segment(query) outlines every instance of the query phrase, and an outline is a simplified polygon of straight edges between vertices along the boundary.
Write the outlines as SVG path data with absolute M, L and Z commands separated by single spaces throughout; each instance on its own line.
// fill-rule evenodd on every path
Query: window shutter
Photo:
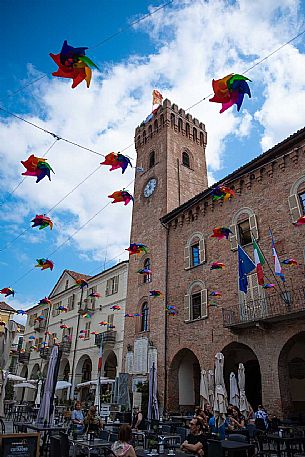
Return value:
M 190 295 L 188 294 L 186 294 L 184 298 L 184 318 L 185 322 L 189 321 L 190 319 Z
M 201 238 L 199 242 L 200 258 L 200 263 L 204 263 L 206 260 L 205 243 L 205 242 L 204 238 Z
M 249 219 L 250 231 L 252 235 L 255 239 L 256 240 L 258 240 L 259 237 L 257 223 L 256 216 L 254 214 L 249 217 Z
M 115 276 L 114 279 L 114 293 L 117 293 L 118 291 L 119 276 Z
M 237 231 L 237 225 L 235 224 L 230 226 L 230 230 L 232 231 L 232 234 L 230 234 L 229 238 L 231 246 L 231 249 L 232 251 L 237 250 L 238 246 Z
M 110 294 L 109 290 L 110 284 L 110 280 L 107 280 L 106 287 L 105 295 L 108 296 Z
M 290 195 L 288 198 L 289 207 L 292 219 L 293 222 L 297 222 L 297 221 L 302 215 L 302 211 L 298 194 L 292 194 L 294 195 Z
M 208 315 L 208 298 L 207 289 L 203 289 L 202 291 L 201 289 L 201 317 L 207 317 Z
M 191 259 L 190 252 L 190 247 L 188 246 L 187 245 L 184 249 L 184 267 L 185 269 L 189 269 L 191 265 L 190 264 Z

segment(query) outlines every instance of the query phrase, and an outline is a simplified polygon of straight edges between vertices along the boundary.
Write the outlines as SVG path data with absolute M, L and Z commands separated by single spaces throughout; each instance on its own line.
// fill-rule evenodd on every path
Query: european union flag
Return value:
M 247 274 L 248 274 L 256 268 L 255 264 L 253 262 L 246 252 L 244 251 L 240 245 L 238 245 L 238 256 L 239 278 L 239 289 L 246 294 L 247 293 L 248 283 Z

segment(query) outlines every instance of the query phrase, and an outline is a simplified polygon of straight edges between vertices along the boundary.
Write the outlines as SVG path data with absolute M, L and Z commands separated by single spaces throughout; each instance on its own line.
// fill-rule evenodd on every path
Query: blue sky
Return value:
M 304 13 L 301 2 L 290 0 L 264 2 L 260 0 L 251 5 L 245 0 L 237 2 L 189 0 L 177 0 L 145 21 L 99 46 L 94 45 L 165 2 L 141 0 L 92 1 L 87 5 L 78 1 L 10 1 L 1 3 L 1 29 L 5 41 L 2 48 L 2 59 L 5 64 L 0 76 L 2 106 L 62 136 L 105 154 L 113 150 L 118 151 L 133 142 L 134 129 L 149 113 L 151 106 L 151 90 L 156 88 L 181 107 L 186 108 L 211 92 L 211 81 L 231 72 L 240 73 L 304 29 Z M 49 293 L 64 268 L 95 274 L 106 265 L 125 257 L 124 248 L 128 246 L 131 208 L 118 205 L 107 206 L 91 223 L 80 229 L 91 217 L 108 203 L 107 195 L 131 182 L 134 176 L 132 170 L 122 176 L 103 167 L 59 205 L 52 215 L 55 223 L 53 232 L 31 229 L 0 253 L 1 287 L 13 286 L 16 291 L 15 300 L 7 299 L 13 306 L 27 307 Z M 246 98 L 240 114 L 234 109 L 219 115 L 219 106 L 205 101 L 190 112 L 206 124 L 208 135 L 207 157 L 210 183 L 221 178 L 305 125 L 304 103 L 305 99 L 304 73 L 305 63 L 303 37 L 286 47 L 249 73 L 252 99 Z M 12 197 L 7 192 L 19 183 L 23 169 L 20 162 L 32 153 L 39 156 L 45 153 L 54 140 L 49 136 L 0 113 L 0 155 L 2 166 L 0 172 L 0 200 L 2 205 L 0 219 L 0 249 L 28 228 L 34 215 L 46 212 L 99 165 L 99 157 L 58 141 L 48 154 L 49 162 L 56 172 L 50 183 L 45 180 L 38 184 L 28 177 Z M 47 54 L 59 52 L 65 39 L 74 46 L 89 46 L 87 53 L 98 65 L 101 72 L 94 72 L 92 84 L 88 91 L 83 85 L 72 91 L 71 83 L 51 76 L 56 66 Z M 31 271 L 36 258 L 45 257 L 54 251 L 55 270 L 41 272 L 37 269 Z M 17 89 L 44 74 L 48 76 L 15 95 Z M 135 152 L 132 146 L 126 151 L 134 160 Z

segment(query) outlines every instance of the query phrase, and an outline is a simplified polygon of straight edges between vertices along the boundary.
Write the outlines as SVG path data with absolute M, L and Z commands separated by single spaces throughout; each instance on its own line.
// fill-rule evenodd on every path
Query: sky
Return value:
M 212 93 L 211 81 L 232 73 L 241 74 L 305 29 L 302 1 L 290 0 L 223 1 L 176 0 L 137 24 L 132 23 L 167 2 L 156 0 L 92 0 L 89 4 L 80 1 L 4 0 L 0 6 L 0 23 L 3 37 L 2 56 L 3 67 L 0 76 L 0 106 L 58 135 L 102 154 L 123 151 L 135 162 L 136 154 L 133 146 L 134 130 L 151 111 L 151 93 L 154 88 L 180 107 L 185 109 Z M 126 249 L 129 244 L 132 205 L 110 204 L 109 194 L 126 186 L 132 194 L 135 169 L 129 169 L 124 175 L 99 165 L 103 157 L 59 140 L 5 113 L 0 110 L 0 287 L 14 287 L 16 296 L 5 301 L 18 309 L 32 306 L 49 293 L 65 268 L 92 275 L 127 257 Z M 239 113 L 233 108 L 219 115 L 220 105 L 205 100 L 189 111 L 205 124 L 208 136 L 206 153 L 210 185 L 259 155 L 305 125 L 305 63 L 304 34 L 246 73 L 250 79 L 251 99 L 246 97 Z M 84 83 L 71 90 L 71 80 L 51 77 L 56 68 L 48 53 L 59 53 L 65 38 L 73 46 L 88 46 L 87 54 L 98 66 L 88 90 Z M 50 183 L 46 178 L 36 185 L 34 177 L 27 177 L 21 184 L 23 168 L 20 162 L 32 154 L 40 157 L 46 153 L 48 161 L 55 172 Z M 49 213 L 54 222 L 54 229 L 32 230 L 30 222 L 35 214 Z M 54 261 L 54 271 L 34 269 L 36 259 L 43 257 Z

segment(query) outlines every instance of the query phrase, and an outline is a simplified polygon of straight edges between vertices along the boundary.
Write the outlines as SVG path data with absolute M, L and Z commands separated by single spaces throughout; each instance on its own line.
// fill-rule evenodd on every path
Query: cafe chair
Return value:
M 189 432 L 185 427 L 177 427 L 176 429 L 176 433 L 181 436 L 181 440 L 183 443 L 186 439 L 187 435 Z
M 116 433 L 110 433 L 108 440 L 113 443 L 114 442 L 118 440 L 118 434 Z
M 142 448 L 145 449 L 146 447 L 146 440 L 145 433 L 143 432 L 138 432 L 136 433 L 132 433 L 132 439 L 134 447 L 138 448 Z
M 4 422 L 0 417 L 0 426 L 1 434 L 5 434 L 5 426 Z
M 173 428 L 169 425 L 162 425 L 161 427 L 162 433 L 171 433 L 172 430 L 170 429 Z
M 208 449 L 208 456 L 206 457 L 223 457 L 224 453 L 222 448 L 221 443 L 219 440 L 209 440 L 207 441 Z
M 165 449 L 174 448 L 176 448 L 180 447 L 181 443 L 181 437 L 179 436 L 174 437 L 174 436 L 172 437 L 165 437 L 163 438 L 163 442 Z
M 247 437 L 247 436 L 241 434 L 235 433 L 230 433 L 232 434 L 228 435 L 228 440 L 233 441 L 244 442 L 248 443 L 249 441 Z
M 63 457 L 69 457 L 70 455 L 70 445 L 69 441 L 68 434 L 64 433 L 65 432 L 60 432 L 60 456 Z
M 109 441 L 109 438 L 110 432 L 106 430 L 101 430 L 99 433 L 99 438 L 104 440 Z

